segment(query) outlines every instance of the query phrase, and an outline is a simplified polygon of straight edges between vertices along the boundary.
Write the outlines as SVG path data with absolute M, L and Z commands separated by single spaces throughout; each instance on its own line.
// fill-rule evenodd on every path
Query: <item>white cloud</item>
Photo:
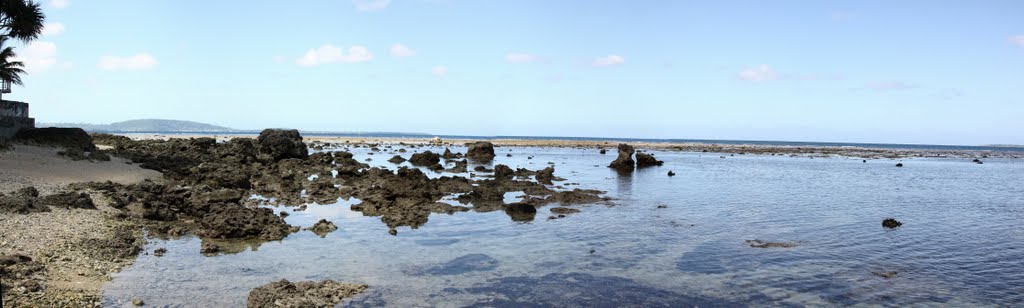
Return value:
M 353 3 L 358 11 L 374 11 L 381 10 L 387 8 L 391 1 L 392 0 L 353 0 Z
M 758 82 L 777 80 L 780 78 L 779 74 L 773 70 L 766 64 L 762 64 L 756 67 L 743 70 L 738 73 L 738 78 L 745 81 Z
M 616 65 L 624 63 L 625 61 L 624 57 L 617 55 L 608 55 L 608 56 L 597 58 L 591 62 L 591 66 L 600 67 Z
M 26 71 L 31 72 L 44 72 L 54 67 L 57 63 L 57 48 L 55 44 L 51 42 L 41 41 L 34 41 L 26 46 L 21 50 L 16 52 L 17 55 L 16 60 L 22 62 Z
M 916 86 L 900 81 L 879 81 L 877 82 L 871 82 L 866 84 L 865 88 L 872 90 L 881 91 L 891 91 L 906 90 L 914 88 Z
M 48 23 L 44 24 L 44 27 L 42 31 L 42 36 L 53 36 L 58 35 L 64 32 L 65 28 L 64 24 L 57 22 L 52 23 Z
M 1020 47 L 1024 47 L 1024 35 L 1017 35 L 1009 38 L 1009 41 L 1014 44 Z
M 101 69 L 106 70 L 142 70 L 154 68 L 158 65 L 156 59 L 147 53 L 140 53 L 135 55 L 126 57 L 110 56 L 103 56 L 97 66 Z
M 391 56 L 396 57 L 410 57 L 416 55 L 416 51 L 413 50 L 401 44 L 394 44 L 390 49 Z
M 50 6 L 57 9 L 61 9 L 66 7 L 70 4 L 70 0 L 51 0 L 50 2 Z
M 341 48 L 329 44 L 307 51 L 304 55 L 296 60 L 297 65 L 306 67 L 331 63 L 356 63 L 369 61 L 373 59 L 373 54 L 364 46 L 355 45 L 348 48 L 346 55 Z
M 448 72 L 449 70 L 447 67 L 438 65 L 440 66 L 434 66 L 431 71 L 435 75 L 444 77 Z
M 526 64 L 535 62 L 537 60 L 537 56 L 527 53 L 508 53 L 506 56 L 506 61 L 510 63 L 519 64 Z

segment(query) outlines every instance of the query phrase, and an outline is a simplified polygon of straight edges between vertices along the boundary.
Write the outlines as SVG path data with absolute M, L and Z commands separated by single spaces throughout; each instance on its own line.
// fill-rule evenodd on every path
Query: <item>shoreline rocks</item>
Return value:
M 247 306 L 251 308 L 276 307 L 333 307 L 346 299 L 367 290 L 368 286 L 364 284 L 341 283 L 332 280 L 291 282 L 286 279 L 282 280 L 251 289 L 247 298 Z

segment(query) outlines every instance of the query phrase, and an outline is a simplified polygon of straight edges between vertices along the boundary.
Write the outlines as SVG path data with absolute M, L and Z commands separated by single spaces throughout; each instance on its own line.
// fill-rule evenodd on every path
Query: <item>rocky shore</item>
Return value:
M 74 157 L 65 155 L 62 159 L 94 161 L 88 157 L 112 156 L 118 162 L 160 172 L 161 178 L 136 181 L 84 181 L 47 187 L 47 195 L 40 196 L 34 188 L 26 187 L 0 195 L 0 212 L 3 230 L 24 230 L 25 221 L 39 221 L 38 215 L 68 211 L 95 211 L 92 216 L 75 213 L 56 216 L 71 225 L 81 217 L 93 217 L 95 225 L 88 225 L 94 237 L 66 234 L 62 245 L 80 253 L 50 249 L 31 250 L 4 242 L 3 291 L 7 300 L 27 305 L 55 305 L 92 306 L 98 304 L 98 288 L 108 276 L 130 262 L 141 251 L 143 227 L 151 236 L 176 236 L 191 234 L 204 238 L 203 253 L 213 255 L 220 251 L 220 243 L 279 240 L 301 230 L 262 205 L 296 206 L 300 210 L 310 203 L 335 203 L 340 197 L 361 199 L 351 210 L 378 217 L 394 236 L 400 227 L 416 228 L 426 223 L 431 214 L 503 211 L 516 221 L 531 221 L 536 217 L 537 208 L 553 204 L 561 207 L 610 201 L 599 190 L 558 190 L 552 181 L 559 180 L 552 166 L 542 170 L 513 169 L 499 164 L 486 171 L 494 173 L 474 178 L 455 176 L 429 177 L 426 172 L 466 172 L 469 160 L 488 163 L 494 156 L 494 145 L 489 142 L 473 142 L 466 154 L 447 151 L 443 156 L 416 149 L 417 145 L 389 145 L 386 150 L 370 145 L 308 143 L 294 130 L 266 130 L 256 138 L 235 138 L 228 140 L 209 138 L 135 140 L 122 136 L 103 134 L 85 135 L 77 131 L 40 131 L 14 148 L 31 144 L 61 148 L 60 152 L 82 152 Z M 370 166 L 355 160 L 346 149 L 354 146 L 374 147 L 374 152 L 387 152 L 427 169 L 400 167 L 395 170 Z M 64 295 L 56 285 L 64 269 L 98 281 L 95 288 L 83 290 L 74 296 Z M 509 192 L 525 192 L 519 203 L 506 204 L 503 196 Z M 322 235 L 332 230 L 327 221 L 309 230 Z M 87 272 L 80 267 L 67 267 L 58 262 L 85 262 L 92 266 Z M 438 202 L 446 196 L 455 196 L 464 206 Z M 308 149 L 326 147 L 332 150 L 310 154 Z M 35 234 L 19 234 L 19 238 L 33 239 Z M 48 223 L 49 228 L 62 228 Z
M 1004 150 L 957 150 L 910 148 L 888 148 L 853 146 L 811 146 L 748 144 L 725 144 L 690 142 L 630 142 L 629 144 L 637 148 L 665 151 L 720 153 L 740 155 L 779 155 L 809 157 L 843 156 L 870 159 L 891 159 L 920 157 L 945 158 L 1024 158 L 1024 152 Z M 480 141 L 475 139 L 450 139 L 416 138 L 346 137 L 312 136 L 304 139 L 311 144 L 396 144 L 401 143 L 408 144 L 461 145 Z M 556 140 L 516 139 L 495 139 L 488 141 L 496 146 L 580 148 L 587 149 L 614 150 L 621 141 Z M 222 141 L 238 137 L 253 137 L 256 135 L 195 135 L 125 134 L 131 139 L 152 139 L 187 138 L 212 137 Z

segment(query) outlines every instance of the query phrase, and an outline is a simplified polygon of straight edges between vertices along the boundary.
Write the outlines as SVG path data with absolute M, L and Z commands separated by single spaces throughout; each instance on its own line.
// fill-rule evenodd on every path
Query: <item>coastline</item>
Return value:
M 642 150 L 720 153 L 734 155 L 778 155 L 808 157 L 826 157 L 839 156 L 869 159 L 936 158 L 956 158 L 965 159 L 996 158 L 1019 159 L 1024 158 L 1024 152 L 1008 150 L 1003 151 L 992 149 L 982 150 L 960 149 L 939 149 L 900 147 L 844 146 L 818 145 L 789 145 L 726 143 L 626 141 L 630 145 Z M 553 147 L 613 150 L 620 141 L 555 139 L 473 139 L 460 138 L 456 139 L 442 139 L 442 146 L 458 146 L 477 141 L 490 141 L 496 146 L 535 147 Z M 374 137 L 352 136 L 314 136 L 304 136 L 305 141 L 312 147 L 336 144 L 396 144 L 400 143 L 426 145 L 431 143 L 433 137 Z M 256 138 L 258 134 L 167 134 L 145 133 L 126 133 L 121 135 L 137 140 L 165 139 L 182 139 L 211 137 L 223 142 L 235 138 Z

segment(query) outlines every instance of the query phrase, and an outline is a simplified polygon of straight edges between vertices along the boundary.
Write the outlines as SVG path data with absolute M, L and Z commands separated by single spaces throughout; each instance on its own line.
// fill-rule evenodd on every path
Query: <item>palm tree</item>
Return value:
M 4 36 L 0 36 L 0 80 L 3 84 L 3 91 L 0 91 L 0 99 L 5 91 L 9 91 L 10 84 L 23 85 L 20 75 L 26 73 L 23 69 L 23 63 L 19 61 L 12 61 L 16 56 L 13 47 L 8 46 L 4 47 L 9 37 Z
M 23 85 L 20 75 L 25 73 L 22 62 L 13 60 L 16 56 L 12 47 L 3 47 L 9 38 L 14 38 L 26 43 L 36 39 L 41 35 L 44 27 L 45 16 L 38 3 L 32 0 L 0 0 L 0 47 L 2 51 L 0 55 L 0 97 L 5 92 L 9 93 L 11 84 Z
M 42 32 L 44 26 L 45 16 L 40 7 L 39 3 L 32 0 L 0 0 L 0 31 L 0 35 L 5 36 L 13 37 L 27 43 L 37 38 Z

